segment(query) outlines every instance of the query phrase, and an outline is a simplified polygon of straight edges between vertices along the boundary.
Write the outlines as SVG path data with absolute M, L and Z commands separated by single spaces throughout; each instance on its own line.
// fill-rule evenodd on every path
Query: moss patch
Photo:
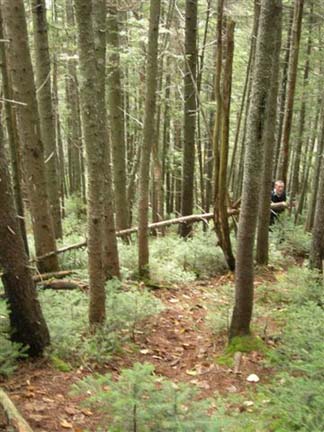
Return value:
M 243 336 L 234 337 L 224 351 L 224 354 L 216 358 L 216 363 L 230 367 L 234 366 L 233 365 L 233 357 L 236 352 L 240 352 L 247 353 L 255 351 L 263 353 L 267 353 L 268 349 L 263 341 L 258 337 L 251 335 Z

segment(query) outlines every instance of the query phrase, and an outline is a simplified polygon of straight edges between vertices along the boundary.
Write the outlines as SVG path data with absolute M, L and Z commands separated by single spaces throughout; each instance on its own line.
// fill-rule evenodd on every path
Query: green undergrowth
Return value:
M 311 233 L 306 232 L 303 225 L 294 223 L 294 218 L 286 214 L 282 214 L 277 223 L 272 226 L 272 231 L 270 234 L 270 240 L 273 246 L 270 251 L 274 253 L 276 251 L 284 255 L 288 262 L 291 261 L 291 257 L 299 257 L 304 258 L 308 256 L 309 254 L 311 243 Z
M 61 370 L 70 367 L 70 362 L 73 366 L 81 364 L 103 364 L 108 361 L 114 353 L 122 351 L 125 344 L 135 344 L 137 332 L 145 332 L 144 320 L 150 316 L 158 314 L 163 308 L 163 304 L 146 289 L 135 287 L 125 290 L 118 281 L 111 281 L 107 286 L 106 322 L 102 328 L 98 329 L 95 335 L 90 333 L 88 327 L 88 296 L 84 293 L 78 291 L 56 292 L 47 290 L 40 293 L 40 299 L 45 317 L 48 324 L 51 336 L 50 356 L 55 367 Z
M 3 300 L 0 300 L 0 376 L 9 376 L 16 370 L 18 358 L 19 359 L 26 357 L 26 350 L 21 345 L 10 340 L 10 332 L 7 307 Z
M 204 233 L 200 225 L 195 224 L 193 237 L 186 240 L 180 238 L 175 227 L 169 227 L 166 236 L 150 237 L 150 283 L 163 285 L 189 283 L 198 278 L 205 278 L 222 273 L 227 269 L 221 249 L 216 246 L 217 241 L 215 233 L 210 229 Z M 58 243 L 58 247 L 78 243 L 85 239 L 86 233 L 86 218 L 84 206 L 80 198 L 71 198 L 65 202 L 65 218 L 63 219 L 64 239 Z M 119 239 L 118 243 L 122 278 L 137 280 L 138 260 L 138 254 L 137 237 L 135 233 L 128 244 Z M 59 256 L 61 267 L 65 269 L 79 269 L 81 277 L 86 278 L 87 256 L 85 248 L 79 248 L 67 252 Z
M 307 269 L 295 267 L 291 269 L 280 277 L 277 283 L 264 285 L 263 290 L 268 290 L 267 297 L 259 297 L 258 302 L 263 301 L 262 307 L 272 308 L 272 319 L 276 320 L 281 329 L 275 350 L 269 350 L 265 361 L 270 366 L 275 367 L 276 373 L 270 383 L 266 385 L 258 384 L 256 392 L 235 399 L 230 397 L 225 400 L 219 401 L 220 406 L 224 407 L 228 421 L 226 432 L 242 431 L 253 432 L 289 432 L 293 431 L 310 432 L 321 432 L 324 427 L 324 352 L 323 335 L 324 321 L 323 298 L 323 288 L 321 279 L 318 273 Z M 244 408 L 245 399 L 249 399 L 249 409 Z M 240 350 L 236 346 L 232 352 Z
M 127 432 L 131 431 L 152 432 L 215 432 L 220 431 L 220 422 L 215 418 L 210 416 L 209 412 L 213 402 L 209 399 L 197 400 L 198 392 L 195 386 L 183 383 L 177 384 L 154 373 L 154 366 L 148 363 L 142 364 L 137 363 L 131 368 L 122 370 L 117 381 L 113 379 L 110 374 L 89 376 L 76 384 L 73 389 L 73 395 L 81 395 L 85 397 L 85 405 L 100 411 L 104 415 L 103 424 L 106 425 L 103 430 L 107 432 Z

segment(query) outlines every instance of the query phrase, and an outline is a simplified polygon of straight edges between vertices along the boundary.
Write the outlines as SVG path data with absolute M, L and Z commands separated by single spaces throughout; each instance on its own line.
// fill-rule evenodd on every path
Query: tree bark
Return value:
M 26 182 L 28 186 L 28 193 L 37 257 L 56 249 L 52 219 L 51 218 L 47 190 L 43 145 L 40 136 L 40 128 L 33 71 L 28 43 L 28 39 L 24 5 L 22 0 L 13 0 L 9 2 L 2 0 L 1 2 L 4 24 L 5 22 L 6 35 L 9 40 L 8 58 L 9 70 L 12 81 L 14 99 L 23 103 L 17 106 L 18 126 L 20 138 L 23 148 L 23 161 L 26 173 Z M 45 272 L 58 270 L 57 256 L 52 256 L 39 263 L 39 271 Z
M 84 136 L 88 168 L 87 185 L 88 194 L 87 199 L 88 208 L 87 217 L 88 257 L 89 282 L 90 286 L 89 321 L 91 326 L 103 324 L 105 317 L 105 281 L 103 263 L 103 215 L 104 183 L 104 166 L 105 144 L 101 131 L 104 126 L 102 122 L 102 117 L 99 116 L 97 59 L 95 51 L 92 2 L 85 0 L 75 0 L 75 8 L 78 31 L 79 52 L 81 80 L 81 101 Z
M 109 13 L 107 21 L 107 40 L 109 48 L 108 77 L 108 96 L 107 100 L 108 104 L 110 117 L 111 135 L 113 168 L 115 197 L 116 219 L 116 225 L 118 230 L 127 228 L 129 223 L 127 194 L 126 163 L 126 148 L 125 137 L 123 96 L 120 59 L 120 44 L 118 14 L 116 7 L 109 7 Z
M 108 133 L 106 99 L 106 59 L 107 11 L 106 0 L 93 0 L 93 8 L 95 28 L 98 78 L 98 110 L 101 138 L 105 146 L 105 160 L 104 207 L 104 242 L 103 265 L 106 279 L 110 279 L 114 277 L 120 278 L 119 260 L 116 233 L 115 218 L 113 208 L 112 168 L 110 155 L 111 151 Z M 127 210 L 124 209 L 126 217 L 125 224 L 127 222 Z M 117 125 L 111 125 L 113 129 Z
M 275 45 L 272 62 L 271 86 L 267 106 L 266 119 L 264 133 L 264 152 L 262 164 L 262 173 L 260 195 L 260 204 L 258 214 L 257 240 L 256 251 L 256 260 L 258 264 L 267 265 L 269 257 L 269 229 L 270 217 L 272 177 L 273 158 L 275 137 L 277 113 L 277 103 L 279 80 L 280 58 L 282 23 L 282 14 L 279 10 L 273 23 L 273 35 Z
M 10 324 L 12 329 L 11 336 L 12 340 L 23 344 L 28 347 L 28 351 L 30 355 L 40 355 L 49 343 L 49 333 L 37 298 L 34 283 L 28 265 L 28 259 L 25 251 L 15 208 L 14 203 L 8 168 L 8 163 L 5 157 L 2 126 L 0 117 L 0 200 L 1 204 L 0 209 L 0 265 L 3 269 L 2 280 L 9 309 Z
M 22 193 L 22 174 L 21 159 L 20 155 L 21 151 L 17 128 L 16 112 L 13 106 L 8 102 L 3 105 L 5 105 L 6 123 L 8 136 L 11 160 L 13 186 L 16 209 L 19 217 L 19 223 L 26 253 L 29 256 L 29 250 L 25 220 L 25 212 Z M 3 91 L 5 99 L 9 100 L 13 99 L 11 95 L 10 82 L 7 68 L 6 51 L 3 41 L 0 45 L 0 64 L 2 75 L 2 79 Z M 4 40 L 3 27 L 1 8 L 0 9 L 0 39 Z
M 287 96 L 285 108 L 285 113 L 283 126 L 282 147 L 282 152 L 280 162 L 279 178 L 286 184 L 287 183 L 287 179 L 289 163 L 289 153 L 290 155 L 289 146 L 292 122 L 294 102 L 297 77 L 297 71 L 302 22 L 304 0 L 295 0 L 294 16 L 293 21 L 291 46 L 290 49 L 291 50 L 290 54 L 288 71 Z
M 218 52 L 217 56 L 215 82 L 217 107 L 214 134 L 214 173 L 215 177 L 214 188 L 215 229 L 228 266 L 233 271 L 235 267 L 235 259 L 232 250 L 227 213 L 227 197 L 228 193 L 227 186 L 227 178 L 229 139 L 230 105 L 232 74 L 232 66 L 234 50 L 234 33 L 235 23 L 228 17 L 226 21 L 226 42 L 223 48 L 222 37 L 223 19 L 223 1 L 220 0 L 218 6 L 218 40 L 217 48 Z M 223 73 L 222 72 L 222 65 L 223 49 L 226 58 Z M 219 85 L 222 81 L 222 86 Z
M 58 164 L 56 146 L 56 141 L 54 115 L 52 100 L 51 69 L 49 47 L 45 0 L 32 0 L 33 31 L 35 52 L 35 65 L 37 96 L 40 124 L 40 129 L 42 141 L 44 145 L 44 152 L 47 181 L 47 186 L 50 206 L 53 222 L 55 237 L 59 239 L 63 237 L 61 214 L 61 207 L 58 182 Z
M 290 193 L 290 198 L 291 202 L 295 201 L 297 195 L 300 191 L 300 164 L 304 133 L 306 110 L 306 99 L 309 76 L 310 68 L 310 59 L 312 47 L 312 37 L 313 15 L 313 4 L 311 1 L 310 10 L 308 30 L 308 37 L 306 55 L 306 59 L 304 68 L 303 85 L 302 93 L 301 98 L 301 105 L 299 117 L 298 134 L 295 150 L 294 164 L 293 162 L 291 177 L 292 175 L 292 181 Z
M 160 0 L 150 0 L 150 7 L 149 38 L 148 44 L 146 74 L 146 83 L 145 106 L 143 137 L 140 166 L 139 189 L 139 205 L 138 209 L 139 215 L 138 241 L 139 273 L 141 277 L 149 277 L 149 272 L 148 223 L 149 187 L 150 164 L 152 144 L 152 140 L 154 136 L 154 126 L 156 107 L 157 73 L 158 65 L 157 59 L 158 55 L 158 41 L 160 13 Z
M 66 78 L 66 92 L 67 122 L 68 165 L 69 193 L 72 195 L 80 196 L 84 193 L 83 174 L 82 169 L 83 161 L 81 120 L 80 115 L 80 100 L 77 73 L 77 63 L 75 57 L 75 49 L 74 51 L 75 37 L 74 29 L 75 27 L 75 21 L 72 4 L 72 0 L 66 0 L 66 9 L 65 7 L 66 22 L 68 29 L 67 69 Z
M 314 224 L 312 234 L 312 242 L 310 256 L 310 264 L 311 268 L 315 268 L 323 272 L 324 252 L 324 170 L 322 167 L 321 171 L 318 191 L 317 196 L 316 208 L 315 215 Z M 322 156 L 323 159 L 323 153 Z M 323 161 L 322 164 L 323 167 Z
M 229 334 L 230 339 L 236 336 L 249 334 L 253 305 L 253 283 L 254 279 L 253 262 L 253 251 L 260 191 L 260 166 L 262 161 L 264 148 L 264 133 L 266 117 L 266 110 L 270 92 L 272 64 L 275 45 L 273 41 L 273 30 L 274 24 L 281 10 L 281 0 L 262 0 L 254 70 L 252 88 L 251 105 L 248 120 L 247 149 L 246 148 L 242 203 L 238 231 L 238 242 L 235 281 L 235 304 Z
M 185 64 L 184 87 L 184 135 L 183 158 L 182 186 L 181 205 L 181 212 L 183 216 L 189 215 L 193 213 L 194 195 L 195 150 L 195 135 L 196 127 L 197 105 L 196 93 L 197 67 L 197 0 L 186 0 L 185 25 Z M 191 234 L 191 225 L 181 226 L 181 236 L 186 237 Z

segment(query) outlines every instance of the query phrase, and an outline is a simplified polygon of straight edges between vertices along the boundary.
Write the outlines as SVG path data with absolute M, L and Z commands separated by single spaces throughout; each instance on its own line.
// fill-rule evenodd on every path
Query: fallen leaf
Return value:
M 140 353 L 145 355 L 150 353 L 150 350 L 148 349 L 142 349 L 141 348 Z
M 93 416 L 93 412 L 91 410 L 87 409 L 83 408 L 85 409 L 81 409 L 81 412 L 86 416 Z
M 70 407 L 69 406 L 65 407 L 65 412 L 70 415 L 72 416 L 76 414 L 77 412 L 77 411 L 74 407 Z
M 193 370 L 186 370 L 186 374 L 192 376 L 196 376 L 198 374 L 197 371 Z
M 62 420 L 60 424 L 63 428 L 68 429 L 72 429 L 73 427 L 73 425 L 69 422 L 65 420 Z

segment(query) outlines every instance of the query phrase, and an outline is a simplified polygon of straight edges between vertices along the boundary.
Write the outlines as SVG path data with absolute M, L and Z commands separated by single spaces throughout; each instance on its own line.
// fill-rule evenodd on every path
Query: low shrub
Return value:
M 197 432 L 218 431 L 217 422 L 209 416 L 210 400 L 197 401 L 197 389 L 187 384 L 176 384 L 162 377 L 154 375 L 154 366 L 148 363 L 144 364 L 136 363 L 133 368 L 122 370 L 118 381 L 113 380 L 111 375 L 97 375 L 86 378 L 75 385 L 73 389 L 74 394 L 85 396 L 87 406 L 94 407 L 105 414 L 105 419 L 110 425 L 107 431 L 112 432 L 129 432 L 133 431 L 150 432 Z

